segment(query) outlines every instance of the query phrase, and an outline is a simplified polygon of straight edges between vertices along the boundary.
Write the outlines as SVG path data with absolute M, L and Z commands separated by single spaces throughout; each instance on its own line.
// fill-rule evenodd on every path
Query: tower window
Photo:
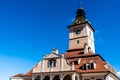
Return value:
M 80 19 L 79 21 L 78 19 L 78 24 L 81 23 Z
M 80 29 L 76 30 L 75 34 L 76 32 L 76 35 L 78 35 L 80 34 L 80 30 L 78 30 Z
M 89 47 L 88 50 L 88 52 L 91 52 L 91 47 Z
M 49 68 L 56 67 L 56 60 L 52 59 L 48 61 L 48 66 Z
M 77 40 L 77 44 L 79 44 L 79 40 Z
M 89 31 L 89 35 L 92 36 L 91 31 Z

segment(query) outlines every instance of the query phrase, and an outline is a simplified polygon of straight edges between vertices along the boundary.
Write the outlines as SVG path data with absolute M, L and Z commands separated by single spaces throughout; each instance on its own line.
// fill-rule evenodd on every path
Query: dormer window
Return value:
M 94 69 L 94 63 L 90 63 L 90 68 L 93 69 Z
M 74 61 L 74 64 L 77 65 L 78 65 L 78 61 Z
M 96 65 L 94 61 L 92 59 L 90 62 L 90 69 L 95 69 Z
M 83 70 L 86 70 L 87 68 L 87 66 L 85 62 L 83 65 Z
M 92 59 L 88 64 L 85 60 L 83 63 L 82 68 L 81 66 L 82 70 L 92 69 L 91 70 L 96 68 L 96 64 Z
M 56 67 L 56 60 L 54 59 L 52 59 L 48 61 L 48 67 L 51 68 Z
M 83 63 L 82 69 L 85 70 L 87 69 L 87 64 L 88 63 L 84 62 Z

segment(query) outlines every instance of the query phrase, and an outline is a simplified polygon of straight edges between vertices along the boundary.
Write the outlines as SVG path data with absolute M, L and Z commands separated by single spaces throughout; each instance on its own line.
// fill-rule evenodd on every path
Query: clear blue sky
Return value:
M 8 80 L 10 76 L 20 73 L 25 73 L 29 70 L 42 59 L 43 55 L 50 53 L 52 48 L 59 48 L 59 53 L 65 52 L 68 48 L 68 31 L 66 27 L 71 24 L 76 15 L 75 13 L 79 6 L 79 0 L 0 0 L 0 66 L 0 76 L 1 80 Z M 100 54 L 103 58 L 111 64 L 119 73 L 120 69 L 120 4 L 119 6 L 120 0 L 83 0 L 83 6 L 86 13 L 87 20 L 89 20 L 96 31 L 95 33 L 95 37 L 96 53 Z

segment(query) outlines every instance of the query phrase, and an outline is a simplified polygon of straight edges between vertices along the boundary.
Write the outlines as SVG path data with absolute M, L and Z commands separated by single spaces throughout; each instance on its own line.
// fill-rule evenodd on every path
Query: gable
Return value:
M 60 58 L 61 56 L 60 55 L 55 53 L 51 53 L 51 54 L 45 56 L 44 59 L 48 59 L 55 58 Z

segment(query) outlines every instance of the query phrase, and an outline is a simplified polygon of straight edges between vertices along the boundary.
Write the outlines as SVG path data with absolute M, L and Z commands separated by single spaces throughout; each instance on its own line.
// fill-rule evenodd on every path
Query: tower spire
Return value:
M 84 10 L 82 4 L 82 0 L 79 0 L 79 7 L 76 13 L 77 15 L 76 14 L 76 19 L 74 21 L 72 25 L 74 25 L 86 22 L 86 19 Z

